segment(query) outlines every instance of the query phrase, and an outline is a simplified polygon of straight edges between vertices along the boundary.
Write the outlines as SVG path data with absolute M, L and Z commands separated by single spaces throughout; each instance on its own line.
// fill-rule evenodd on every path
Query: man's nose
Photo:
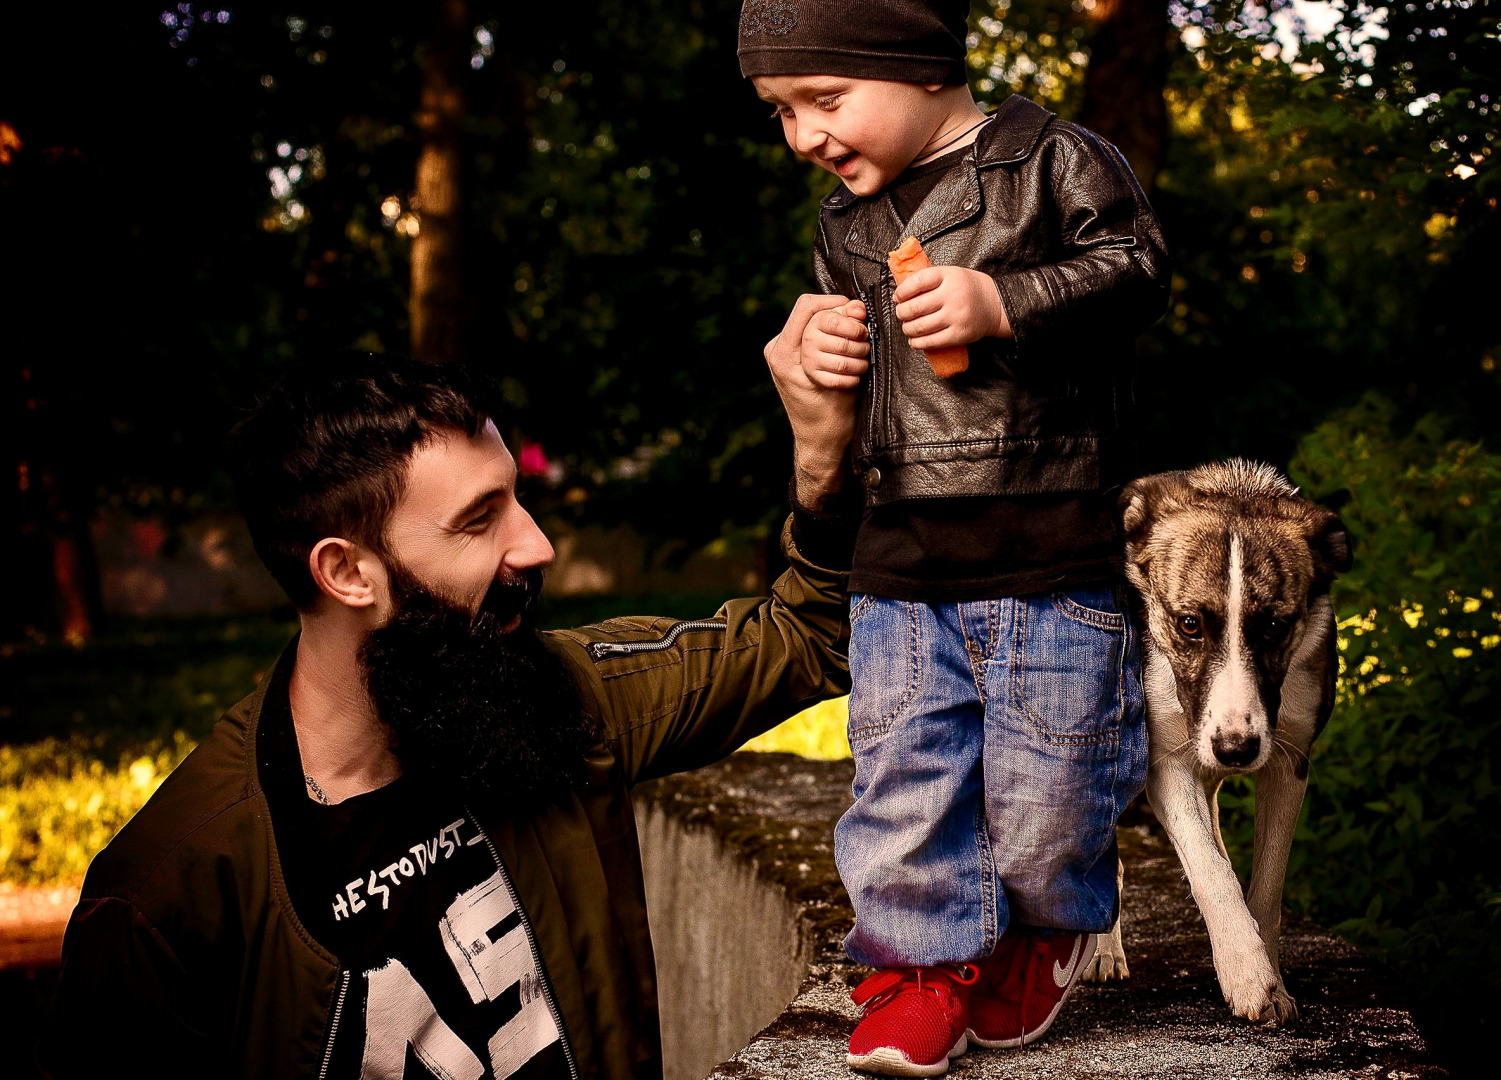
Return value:
M 502 566 L 512 571 L 544 568 L 552 563 L 555 556 L 554 548 L 530 515 L 518 506 L 516 510 L 520 517 L 515 535 L 502 560 Z

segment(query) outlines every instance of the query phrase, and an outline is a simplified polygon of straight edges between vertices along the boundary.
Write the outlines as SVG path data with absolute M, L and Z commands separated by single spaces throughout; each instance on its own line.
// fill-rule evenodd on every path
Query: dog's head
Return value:
M 1302 498 L 1291 484 L 1269 466 L 1237 460 L 1148 477 L 1127 484 L 1120 501 L 1126 544 L 1126 574 L 1139 599 L 1142 629 L 1170 666 L 1199 766 L 1211 770 L 1256 771 L 1271 753 L 1284 678 L 1306 632 L 1310 601 L 1327 593 L 1334 576 L 1351 566 L 1348 536 L 1337 515 Z

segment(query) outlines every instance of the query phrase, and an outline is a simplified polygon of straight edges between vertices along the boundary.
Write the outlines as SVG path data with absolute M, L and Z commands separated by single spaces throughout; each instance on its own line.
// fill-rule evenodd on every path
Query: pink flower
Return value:
M 550 472 L 552 465 L 540 444 L 524 441 L 519 458 L 519 470 L 522 476 L 545 476 Z

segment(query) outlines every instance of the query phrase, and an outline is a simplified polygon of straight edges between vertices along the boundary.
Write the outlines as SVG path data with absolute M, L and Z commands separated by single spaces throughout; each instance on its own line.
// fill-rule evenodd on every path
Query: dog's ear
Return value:
M 1317 576 L 1327 582 L 1331 580 L 1338 574 L 1348 571 L 1353 564 L 1352 545 L 1345 525 L 1337 514 L 1321 506 L 1313 506 L 1308 522 L 1308 538 Z
M 1146 543 L 1154 524 L 1165 512 L 1181 509 L 1184 504 L 1181 495 L 1189 490 L 1182 471 L 1156 474 L 1134 480 L 1124 486 L 1117 500 L 1117 507 L 1126 544 L 1127 563 L 1145 566 Z

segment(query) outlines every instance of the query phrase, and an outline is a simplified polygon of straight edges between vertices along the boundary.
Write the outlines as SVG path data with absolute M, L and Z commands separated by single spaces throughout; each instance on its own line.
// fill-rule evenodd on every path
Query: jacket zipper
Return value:
M 880 356 L 881 329 L 881 312 L 857 282 L 857 292 L 867 311 L 867 332 L 870 349 L 869 355 L 871 386 L 866 421 L 865 453 L 874 455 L 877 448 L 878 415 L 881 405 L 883 365 Z M 876 286 L 877 296 L 881 293 L 880 278 Z M 856 447 L 857 456 L 860 448 Z
M 595 662 L 608 658 L 641 653 L 663 651 L 672 648 L 681 634 L 693 631 L 725 631 L 725 623 L 706 620 L 676 623 L 661 639 L 647 641 L 625 642 L 592 642 L 584 647 Z
M 325 1080 L 330 1065 L 335 1035 L 340 1021 L 342 1010 L 350 981 L 351 973 L 346 970 L 341 973 L 338 993 L 336 997 L 322 1062 L 318 1074 L 318 1080 Z
M 533 927 L 516 889 L 494 843 L 471 810 L 465 805 L 465 812 L 483 837 L 495 863 L 525 932 L 545 1000 L 553 1017 L 570 1076 L 574 1080 L 580 1080 L 580 1075 L 568 1037 L 561 1013 L 553 996 Z

